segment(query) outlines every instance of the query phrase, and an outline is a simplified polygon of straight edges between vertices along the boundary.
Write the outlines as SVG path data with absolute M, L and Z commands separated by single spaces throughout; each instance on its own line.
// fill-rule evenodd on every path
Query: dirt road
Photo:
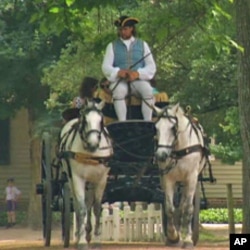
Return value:
M 66 249 L 62 245 L 61 240 L 60 230 L 52 230 L 52 240 L 50 248 L 43 246 L 43 242 L 42 235 L 41 231 L 36 231 L 21 227 L 18 226 L 10 229 L 0 228 L 0 249 L 3 250 L 60 250 L 72 250 L 75 248 L 72 246 Z M 215 227 L 210 229 L 204 229 L 212 232 L 216 234 L 219 239 L 221 234 L 221 241 L 217 241 L 201 240 L 195 248 L 195 250 L 208 250 L 212 248 L 218 250 L 228 250 L 229 248 L 227 228 L 221 229 Z M 113 250 L 117 249 L 122 250 L 142 250 L 146 249 L 155 250 L 170 250 L 174 247 L 166 247 L 160 242 L 158 243 L 125 243 L 117 244 L 103 243 L 100 249 L 105 250 Z M 176 250 L 184 249 L 177 247 L 174 248 Z

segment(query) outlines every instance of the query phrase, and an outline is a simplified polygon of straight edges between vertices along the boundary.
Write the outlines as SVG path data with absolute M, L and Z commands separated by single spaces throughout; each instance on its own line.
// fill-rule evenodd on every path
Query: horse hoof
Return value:
M 101 243 L 93 243 L 93 244 L 91 248 L 91 249 L 98 250 L 102 249 Z
M 88 250 L 89 249 L 88 245 L 84 244 L 80 244 L 79 246 L 78 244 L 77 250 Z
M 175 239 L 171 239 L 167 238 L 166 241 L 166 246 L 168 246 L 179 247 L 180 245 L 180 238 L 179 237 Z
M 170 237 L 170 235 L 168 235 L 166 239 L 167 243 L 172 244 L 178 244 L 180 241 L 180 237 L 178 233 L 176 233 L 172 236 L 174 237 Z
M 87 243 L 89 244 L 91 241 L 91 235 L 87 235 L 86 238 Z
M 189 249 L 193 249 L 194 247 L 193 243 L 191 242 L 183 242 L 182 248 Z

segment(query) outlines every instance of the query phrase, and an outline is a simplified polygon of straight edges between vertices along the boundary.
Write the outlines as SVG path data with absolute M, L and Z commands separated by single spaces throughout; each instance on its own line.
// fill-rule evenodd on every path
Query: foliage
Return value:
M 224 208 L 211 208 L 209 209 L 200 211 L 200 222 L 203 223 L 212 223 L 217 224 L 224 223 L 228 223 L 229 219 L 228 218 L 228 209 Z M 234 222 L 237 223 L 242 223 L 242 209 L 236 208 L 234 210 Z
M 211 145 L 211 150 L 214 155 L 218 158 L 223 159 L 221 160 L 227 163 L 232 164 L 233 164 L 240 159 L 242 159 L 242 152 L 240 132 L 238 108 L 235 106 L 232 107 L 227 109 L 226 112 L 225 117 L 223 122 L 218 125 L 221 127 L 222 132 L 222 136 L 226 134 L 231 136 L 227 137 L 223 144 L 220 142 L 214 145 Z
M 42 68 L 51 61 L 56 59 L 58 51 L 62 48 L 64 41 L 52 36 L 43 35 L 39 30 L 37 24 L 30 24 L 30 17 L 34 11 L 35 7 L 30 0 L 24 1 L 26 2 L 20 1 L 11 2 L 7 1 L 1 2 L 1 7 L 0 18 L 3 29 L 1 30 L 0 49 L 0 61 L 1 65 L 0 72 L 1 76 L 0 83 L 0 117 L 2 118 L 10 116 L 22 107 L 25 107 L 33 110 L 33 118 L 41 113 L 41 111 L 44 107 L 44 101 L 48 95 L 47 87 L 41 86 L 40 80 L 42 73 Z
M 16 223 L 20 225 L 25 225 L 27 220 L 27 213 L 24 211 L 17 211 L 16 214 Z M 7 215 L 5 211 L 0 211 L 0 226 L 6 226 L 7 224 Z

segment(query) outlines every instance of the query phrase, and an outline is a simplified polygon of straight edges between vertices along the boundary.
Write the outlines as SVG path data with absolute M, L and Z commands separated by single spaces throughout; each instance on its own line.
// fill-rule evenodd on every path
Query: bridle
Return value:
M 158 117 L 158 118 L 155 123 L 156 124 L 160 119 L 165 118 L 169 120 L 170 122 L 174 124 L 173 130 L 174 138 L 172 145 L 169 145 L 157 144 L 157 148 L 162 148 L 173 149 L 173 148 L 177 141 L 178 135 L 178 120 L 176 116 L 169 115 L 167 111 L 167 109 L 165 109 Z M 174 119 L 174 123 L 173 121 Z
M 169 115 L 166 108 L 158 117 L 158 118 L 155 123 L 157 123 L 160 119 L 165 118 L 169 120 L 170 122 L 174 124 L 173 128 L 174 141 L 173 139 L 172 145 L 166 145 L 158 144 L 156 150 L 160 148 L 172 149 L 171 158 L 176 160 L 194 152 L 199 152 L 203 150 L 203 148 L 200 143 L 185 147 L 185 148 L 179 150 L 175 150 L 174 148 L 178 140 L 178 135 L 183 132 L 185 132 L 191 125 L 190 132 L 190 137 L 192 132 L 194 132 L 198 138 L 198 128 L 193 124 L 191 120 L 188 116 L 184 115 L 188 120 L 188 122 L 185 128 L 181 131 L 178 128 L 178 120 L 177 116 Z
M 99 143 L 100 141 L 102 132 L 104 131 L 104 127 L 103 116 L 102 112 L 94 106 L 90 107 L 87 107 L 80 110 L 80 117 L 78 125 L 78 130 L 81 140 L 86 144 L 84 145 L 88 145 L 88 138 L 91 134 L 96 133 L 98 136 Z M 101 123 L 100 130 L 96 129 L 94 129 L 86 130 L 87 124 L 86 117 L 88 113 L 93 112 L 91 111 L 97 112 L 101 117 Z
M 79 112 L 78 121 L 72 125 L 67 132 L 63 134 L 61 138 L 59 138 L 59 144 L 60 146 L 58 154 L 58 159 L 65 159 L 68 167 L 69 175 L 71 178 L 71 169 L 69 159 L 72 159 L 80 163 L 86 164 L 90 164 L 95 166 L 100 164 L 104 164 L 111 157 L 113 153 L 112 146 L 109 142 L 108 138 L 110 138 L 108 133 L 104 126 L 104 120 L 102 110 L 93 104 L 94 105 L 84 106 Z M 89 113 L 94 111 L 101 117 L 100 124 L 100 129 L 91 129 L 87 130 L 87 122 L 86 117 Z M 72 150 L 73 144 L 78 135 L 82 144 L 82 148 L 83 146 L 84 151 L 76 149 Z M 101 156 L 93 155 L 92 152 L 98 148 L 100 150 L 110 150 L 110 154 L 106 156 Z M 95 147 L 91 147 L 91 143 L 88 141 L 88 137 L 92 134 L 97 134 L 98 139 L 95 143 Z M 102 139 L 102 134 L 108 145 L 100 146 Z

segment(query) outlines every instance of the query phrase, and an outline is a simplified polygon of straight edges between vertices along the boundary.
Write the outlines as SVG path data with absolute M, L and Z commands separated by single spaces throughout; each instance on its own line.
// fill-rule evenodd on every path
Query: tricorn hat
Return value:
M 121 16 L 119 19 L 115 20 L 114 24 L 116 27 L 120 27 L 133 26 L 139 22 L 139 20 L 137 18 L 125 16 Z

